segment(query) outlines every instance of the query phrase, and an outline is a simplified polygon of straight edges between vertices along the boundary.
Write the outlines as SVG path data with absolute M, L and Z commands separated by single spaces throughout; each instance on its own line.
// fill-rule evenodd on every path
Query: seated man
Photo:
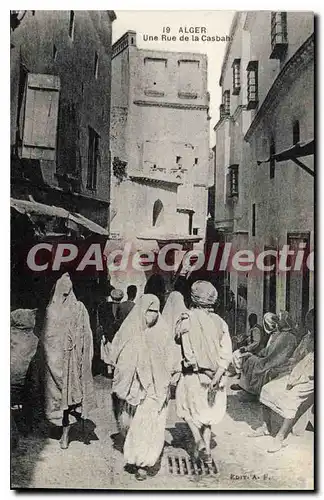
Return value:
M 247 353 L 258 354 L 260 350 L 264 348 L 267 342 L 267 336 L 264 332 L 262 327 L 258 323 L 258 319 L 256 313 L 251 313 L 248 318 L 249 325 L 249 329 L 248 334 L 243 337 L 237 339 L 238 349 L 234 351 L 233 356 L 233 364 L 236 372 L 240 377 L 242 366 L 242 358 L 244 358 Z
M 280 415 L 284 420 L 272 444 L 268 449 L 269 454 L 279 451 L 284 445 L 284 441 L 296 421 L 296 417 L 301 415 L 300 408 L 304 405 L 303 412 L 314 403 L 314 354 L 313 352 L 306 355 L 295 367 L 290 374 L 272 381 L 265 385 L 261 391 L 260 402 L 265 406 L 263 407 L 265 424 L 269 434 L 271 431 L 271 410 Z
M 314 391 L 314 310 L 312 309 L 306 314 L 305 323 L 307 333 L 303 338 L 288 361 L 272 371 L 272 375 L 278 376 L 263 386 L 260 396 L 260 401 L 263 405 L 263 424 L 252 436 L 257 436 L 270 434 L 271 430 L 271 410 L 283 417 L 284 421 L 272 445 L 267 451 L 272 452 L 279 451 L 284 444 L 284 440 L 301 414 L 301 410 L 305 411 L 313 403 Z
M 264 330 L 268 335 L 269 339 L 265 348 L 261 350 L 258 354 L 246 353 L 242 363 L 242 374 L 240 379 L 238 388 L 240 388 L 251 394 L 259 396 L 262 388 L 269 380 L 269 374 L 270 370 L 278 367 L 286 363 L 294 351 L 297 343 L 293 328 L 291 319 L 287 311 L 281 311 L 278 316 L 272 313 L 265 313 L 263 322 Z M 237 390 L 235 386 L 231 386 L 232 389 Z

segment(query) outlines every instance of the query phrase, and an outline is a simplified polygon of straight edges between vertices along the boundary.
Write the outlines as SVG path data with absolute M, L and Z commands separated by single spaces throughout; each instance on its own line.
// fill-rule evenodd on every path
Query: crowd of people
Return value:
M 298 343 L 295 328 L 287 311 L 282 311 L 278 314 L 265 313 L 261 327 L 254 312 L 248 317 L 249 329 L 245 335 L 234 337 L 227 324 L 215 311 L 218 294 L 216 288 L 208 281 L 197 281 L 192 284 L 188 302 L 180 291 L 171 291 L 162 309 L 160 299 L 153 293 L 146 293 L 136 299 L 137 289 L 131 284 L 127 289 L 127 300 L 123 301 L 124 293 L 120 290 L 112 289 L 109 299 L 100 304 L 98 312 L 99 322 L 98 335 L 93 337 L 86 308 L 75 296 L 69 274 L 64 274 L 57 281 L 47 308 L 36 351 L 28 367 L 23 390 L 25 406 L 34 412 L 42 406 L 43 410 L 38 416 L 62 427 L 61 449 L 69 447 L 69 435 L 71 424 L 76 420 L 88 418 L 96 404 L 92 372 L 93 346 L 99 340 L 103 374 L 112 378 L 112 402 L 117 425 L 122 438 L 125 463 L 138 480 L 146 480 L 149 470 L 159 462 L 163 449 L 170 394 L 175 394 L 177 416 L 186 422 L 192 433 L 192 456 L 211 464 L 211 436 L 212 426 L 220 423 L 226 413 L 228 376 L 237 375 L 238 383 L 231 386 L 233 390 L 244 390 L 260 400 L 263 410 L 263 425 L 250 436 L 272 434 L 271 417 L 274 411 L 284 419 L 268 450 L 275 453 L 285 445 L 285 440 L 301 413 L 312 406 L 314 391 L 314 310 L 308 311 L 305 322 L 307 332 Z M 11 316 L 16 328 L 19 314 L 15 311 Z

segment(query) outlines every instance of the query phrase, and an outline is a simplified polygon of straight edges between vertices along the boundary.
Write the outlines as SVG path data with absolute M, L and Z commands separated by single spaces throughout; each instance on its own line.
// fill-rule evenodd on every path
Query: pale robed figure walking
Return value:
M 194 456 L 203 458 L 206 462 L 211 461 L 211 426 L 219 423 L 225 415 L 227 402 L 225 373 L 232 358 L 232 347 L 231 340 L 226 322 L 215 313 L 213 308 L 218 296 L 217 291 L 211 283 L 203 281 L 197 281 L 191 287 L 191 305 L 189 310 L 181 315 L 175 329 L 175 340 L 181 346 L 182 358 L 182 372 L 177 386 L 176 395 L 177 415 L 186 421 L 192 432 L 195 443 Z
M 173 340 L 170 328 L 159 313 L 160 305 L 159 300 L 155 295 L 147 294 L 140 298 L 121 326 L 114 339 L 111 346 L 109 363 L 114 369 L 112 389 L 115 414 L 120 432 L 125 436 L 123 453 L 126 464 L 134 466 L 137 480 L 146 479 L 148 470 L 158 462 L 163 449 L 171 377 L 173 368 L 173 360 L 170 354 L 173 347 Z
M 77 300 L 69 274 L 65 273 L 56 282 L 53 294 L 46 309 L 44 323 L 33 365 L 30 383 L 28 389 L 31 395 L 31 402 L 37 393 L 41 395 L 43 410 L 47 421 L 59 426 L 63 425 L 63 432 L 60 444 L 62 449 L 66 449 L 69 444 L 69 437 L 70 425 L 80 419 L 87 419 L 96 407 L 96 400 L 91 369 L 93 354 L 93 340 L 88 313 L 83 303 Z

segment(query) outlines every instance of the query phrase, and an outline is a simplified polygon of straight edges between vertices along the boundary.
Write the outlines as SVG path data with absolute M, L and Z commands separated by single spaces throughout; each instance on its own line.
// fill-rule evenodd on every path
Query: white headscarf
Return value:
M 155 295 L 145 294 L 137 302 L 114 337 L 109 356 L 109 363 L 115 367 L 113 386 L 113 391 L 122 399 L 127 400 L 135 376 L 137 375 L 144 390 L 163 404 L 166 398 L 171 377 L 170 349 L 173 344 L 173 338 L 169 327 L 159 313 L 157 322 L 149 328 L 145 321 L 145 314 L 150 308 L 159 311 L 159 300 Z

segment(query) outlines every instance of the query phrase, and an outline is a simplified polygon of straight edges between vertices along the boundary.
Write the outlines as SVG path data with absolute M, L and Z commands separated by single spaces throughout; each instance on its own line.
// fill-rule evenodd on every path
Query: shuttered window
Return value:
M 56 146 L 60 81 L 59 77 L 54 75 L 34 74 L 28 74 L 26 89 L 25 108 L 23 126 L 21 156 L 22 158 L 51 160 L 55 160 L 56 156 Z

